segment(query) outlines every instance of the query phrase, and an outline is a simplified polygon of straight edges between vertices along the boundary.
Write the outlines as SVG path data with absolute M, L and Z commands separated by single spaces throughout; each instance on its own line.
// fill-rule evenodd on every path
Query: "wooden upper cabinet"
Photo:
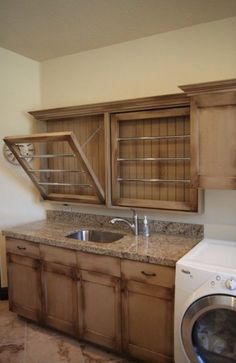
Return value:
M 111 119 L 112 175 L 112 203 L 115 205 L 189 211 L 197 211 L 198 205 L 198 190 L 191 187 L 191 178 L 190 169 L 194 168 L 191 149 L 192 141 L 190 115 L 189 107 L 174 107 L 163 109 L 114 114 Z
M 198 198 L 199 188 L 211 188 L 236 189 L 236 80 L 230 80 L 183 86 L 179 87 L 186 93 L 96 104 L 45 110 L 30 112 L 39 122 L 43 122 L 46 133 L 20 137 L 6 137 L 4 140 L 38 189 L 44 199 L 66 202 L 94 204 L 102 204 L 108 207 L 145 208 L 191 212 L 199 212 Z M 31 161 L 24 148 L 25 143 L 34 143 L 35 153 Z
M 196 160 L 197 169 L 192 170 L 192 180 L 195 187 L 206 189 L 236 189 L 236 79 L 233 80 L 205 83 L 195 85 L 181 86 L 180 88 L 190 96 L 191 100 L 191 116 L 193 128 L 194 157 Z
M 7 145 L 40 192 L 44 199 L 59 201 L 73 201 L 94 203 L 103 204 L 105 201 L 105 192 L 86 155 L 75 134 L 71 131 L 62 131 L 60 132 L 52 132 L 23 136 L 5 137 L 4 140 Z M 25 144 L 33 144 L 35 151 L 34 155 L 30 156 L 21 152 L 21 146 Z

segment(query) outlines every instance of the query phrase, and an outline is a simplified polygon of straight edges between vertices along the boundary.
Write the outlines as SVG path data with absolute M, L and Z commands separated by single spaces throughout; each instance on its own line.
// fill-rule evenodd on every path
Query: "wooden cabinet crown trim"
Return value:
M 227 80 L 209 82 L 206 82 L 202 83 L 185 85 L 179 86 L 180 89 L 190 96 L 204 93 L 212 93 L 221 92 L 236 91 L 236 79 L 231 79 Z
M 33 117 L 40 121 L 55 120 L 67 118 L 72 118 L 80 116 L 102 114 L 107 112 L 111 113 L 116 112 L 121 112 L 138 110 L 155 109 L 169 107 L 180 107 L 189 106 L 190 103 L 189 98 L 186 94 L 182 93 L 175 94 L 156 96 L 141 98 L 123 100 L 92 104 L 49 109 L 34 111 L 29 112 Z
M 47 109 L 34 111 L 29 112 L 33 117 L 41 121 L 63 119 L 68 118 L 72 118 L 80 116 L 93 115 L 107 113 L 122 112 L 138 110 L 156 109 L 168 107 L 180 107 L 189 106 L 190 102 L 189 97 L 190 96 L 202 93 L 212 93 L 226 91 L 232 91 L 236 90 L 236 79 L 228 79 L 219 81 L 207 82 L 195 84 L 181 85 L 178 87 L 185 93 L 180 93 L 156 96 L 147 97 L 123 100 L 81 105 Z

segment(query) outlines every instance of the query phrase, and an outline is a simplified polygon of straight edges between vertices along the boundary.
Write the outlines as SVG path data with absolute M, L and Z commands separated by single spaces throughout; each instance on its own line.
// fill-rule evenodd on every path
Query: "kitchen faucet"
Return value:
M 110 223 L 115 224 L 117 222 L 122 222 L 126 224 L 130 227 L 133 232 L 135 236 L 137 236 L 139 232 L 138 229 L 138 216 L 135 210 L 133 209 L 131 209 L 133 213 L 133 223 L 131 223 L 125 219 L 121 218 L 114 218 L 110 220 Z

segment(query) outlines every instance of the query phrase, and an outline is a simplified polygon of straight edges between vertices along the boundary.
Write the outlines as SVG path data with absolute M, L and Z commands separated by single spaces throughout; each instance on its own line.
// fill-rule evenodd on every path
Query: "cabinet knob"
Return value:
M 141 271 L 142 274 L 149 277 L 155 277 L 156 275 L 156 273 L 151 273 L 143 271 Z

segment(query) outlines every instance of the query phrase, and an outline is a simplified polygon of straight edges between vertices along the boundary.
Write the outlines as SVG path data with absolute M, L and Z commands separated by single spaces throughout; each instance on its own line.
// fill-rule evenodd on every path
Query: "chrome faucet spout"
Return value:
M 132 224 L 126 220 L 121 218 L 114 218 L 109 222 L 113 224 L 114 224 L 118 222 L 122 222 L 126 224 L 132 229 L 133 229 L 133 224 Z
M 110 220 L 110 223 L 114 224 L 118 222 L 124 223 L 128 225 L 133 232 L 135 236 L 137 236 L 139 232 L 138 229 L 138 218 L 137 214 L 135 210 L 133 210 L 133 223 L 131 223 L 125 219 L 121 218 L 114 218 Z

